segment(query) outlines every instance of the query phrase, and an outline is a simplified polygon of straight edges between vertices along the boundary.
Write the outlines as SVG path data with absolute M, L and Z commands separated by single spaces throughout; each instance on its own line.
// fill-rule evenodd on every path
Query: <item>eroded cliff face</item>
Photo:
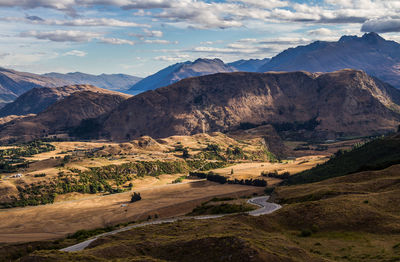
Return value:
M 186 79 L 170 86 L 140 94 L 123 102 L 104 119 L 100 133 L 104 137 L 114 140 L 127 140 L 144 135 L 155 137 L 165 137 L 173 135 L 186 135 L 204 132 L 225 131 L 237 128 L 241 123 L 265 124 L 305 123 L 314 119 L 318 124 L 308 130 L 308 136 L 317 136 L 323 138 L 332 138 L 340 136 L 367 135 L 386 132 L 395 128 L 400 120 L 399 91 L 360 71 L 352 70 L 343 70 L 337 72 L 322 74 L 312 74 L 304 72 L 258 73 L 224 73 Z

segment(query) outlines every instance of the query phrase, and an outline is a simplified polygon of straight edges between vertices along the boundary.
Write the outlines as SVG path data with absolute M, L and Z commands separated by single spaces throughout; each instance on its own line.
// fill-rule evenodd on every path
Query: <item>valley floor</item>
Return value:
M 214 197 L 251 195 L 255 193 L 263 192 L 263 188 L 239 185 L 223 185 L 207 181 L 195 181 L 186 183 L 143 187 L 139 189 L 143 200 L 129 204 L 130 196 L 129 192 L 104 196 L 89 197 L 82 199 L 60 202 L 54 204 L 32 207 L 8 209 L 0 211 L 0 242 L 6 243 L 15 242 L 23 242 L 54 239 L 61 238 L 82 229 L 91 229 L 110 226 L 121 223 L 145 220 L 149 215 L 164 218 L 187 214 L 195 207 L 205 201 Z

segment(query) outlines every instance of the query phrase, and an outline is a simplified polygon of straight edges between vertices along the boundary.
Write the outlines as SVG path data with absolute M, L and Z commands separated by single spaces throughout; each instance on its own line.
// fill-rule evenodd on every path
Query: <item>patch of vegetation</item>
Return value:
M 268 177 L 282 179 L 282 180 L 287 179 L 290 177 L 290 173 L 288 172 L 284 172 L 281 174 L 279 174 L 276 170 L 273 172 L 264 172 L 266 171 L 261 172 L 261 175 L 264 177 Z
M 30 163 L 23 158 L 25 157 L 30 157 L 37 154 L 51 151 L 56 150 L 54 146 L 48 143 L 46 143 L 40 140 L 35 141 L 31 142 L 0 150 L 0 173 L 9 173 L 16 172 L 20 168 L 27 168 Z
M 207 180 L 223 184 L 227 183 L 230 184 L 237 184 L 254 186 L 263 187 L 267 186 L 267 182 L 265 180 L 261 179 L 242 179 L 240 180 L 236 179 L 230 180 L 226 177 L 222 175 L 216 174 L 212 172 L 204 173 L 206 172 L 192 172 L 188 173 L 192 176 L 195 176 L 201 178 L 206 178 Z
M 131 195 L 131 199 L 130 202 L 133 203 L 141 200 L 142 198 L 140 194 L 141 193 L 137 193 L 135 192 Z
M 216 205 L 209 205 L 203 204 L 197 207 L 190 213 L 187 215 L 193 216 L 209 214 L 215 215 L 220 214 L 225 214 L 238 213 L 251 211 L 255 209 L 254 207 L 242 204 L 236 204 L 222 203 L 224 204 Z
M 173 181 L 171 182 L 174 184 L 178 183 L 182 183 L 185 178 L 186 180 L 187 176 L 180 176 L 180 177 L 176 179 Z
M 126 163 L 119 165 L 111 165 L 100 167 L 92 167 L 85 171 L 81 171 L 77 169 L 70 169 L 75 175 L 61 173 L 58 177 L 51 180 L 46 184 L 35 184 L 23 187 L 19 186 L 17 188 L 19 192 L 19 197 L 8 203 L 0 203 L 0 208 L 5 208 L 31 206 L 53 203 L 55 198 L 59 194 L 63 194 L 75 192 L 86 194 L 107 193 L 111 194 L 124 192 L 130 190 L 132 186 L 123 186 L 128 182 L 138 177 L 151 176 L 156 177 L 162 174 L 173 174 L 186 173 L 192 170 L 209 170 L 226 166 L 227 162 L 210 162 L 199 160 L 190 160 L 186 161 L 170 161 L 166 162 L 160 161 L 143 161 Z M 67 158 L 68 163 L 71 158 Z
M 400 164 L 400 137 L 395 136 L 384 138 L 379 138 L 372 141 L 356 147 L 349 151 L 340 150 L 328 161 L 309 170 L 304 171 L 290 177 L 283 183 L 288 185 L 309 183 L 321 181 L 330 178 L 347 175 L 352 173 L 373 170 L 380 170 L 395 164 Z

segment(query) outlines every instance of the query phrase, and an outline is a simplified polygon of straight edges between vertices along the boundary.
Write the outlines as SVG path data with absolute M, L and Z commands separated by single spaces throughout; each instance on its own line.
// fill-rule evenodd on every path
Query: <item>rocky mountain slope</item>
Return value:
M 304 72 L 278 73 L 224 73 L 186 79 L 170 86 L 140 94 L 125 101 L 108 115 L 102 122 L 101 136 L 116 140 L 127 140 L 144 135 L 155 137 L 165 137 L 178 134 L 183 135 L 215 131 L 226 131 L 238 128 L 246 122 L 254 126 L 272 123 L 278 131 L 296 130 L 304 139 L 332 139 L 345 136 L 361 136 L 388 132 L 397 128 L 400 118 L 400 91 L 360 71 L 352 70 L 343 70 L 337 72 L 322 74 L 312 74 Z
M 192 62 L 189 61 L 172 65 L 152 75 L 145 78 L 133 86 L 129 91 L 130 93 L 134 94 L 148 90 L 152 90 L 160 87 L 167 86 L 174 83 L 186 78 L 190 77 L 206 75 L 222 72 L 232 72 L 237 71 L 234 67 L 224 64 L 224 62 L 219 59 L 197 59 L 196 61 Z
M 236 61 L 226 64 L 233 67 L 237 69 L 237 71 L 250 72 L 259 72 L 260 68 L 270 61 L 269 57 L 264 59 L 258 59 L 240 60 Z
M 271 59 L 272 60 L 260 68 L 259 72 L 276 71 L 293 71 L 302 70 L 310 72 L 329 72 L 347 68 L 362 70 L 400 89 L 400 44 L 396 42 L 386 40 L 375 33 L 368 33 L 361 37 L 353 36 L 344 36 L 337 42 L 333 42 L 317 41 L 305 46 L 299 46 L 295 48 L 289 48 Z
M 72 73 L 63 74 L 57 73 L 49 73 L 42 75 L 44 76 L 62 80 L 74 85 L 79 84 L 84 84 L 93 85 L 105 89 L 113 90 L 123 92 L 130 88 L 135 84 L 141 80 L 142 78 L 134 76 L 123 74 L 107 74 L 95 75 L 87 74 L 79 72 Z
M 52 78 L 29 73 L 21 72 L 4 68 L 0 68 L 0 103 L 6 103 L 11 102 L 17 98 L 18 96 L 35 87 L 52 87 L 63 86 L 69 84 L 67 81 Z
M 7 104 L 2 108 L 0 110 L 0 117 L 3 117 L 11 115 L 16 115 L 37 114 L 43 111 L 51 105 L 60 100 L 76 92 L 87 91 L 102 93 L 113 94 L 119 94 L 115 92 L 89 85 L 73 85 L 71 86 L 67 86 L 52 88 L 42 87 L 44 88 L 34 88 L 28 91 L 17 98 L 14 102 Z M 128 95 L 125 96 L 129 97 Z
M 84 91 L 76 92 L 65 98 L 56 102 L 44 111 L 35 116 L 25 118 L 12 121 L 0 127 L 0 142 L 21 142 L 56 134 L 69 132 L 73 128 L 79 125 L 83 119 L 88 119 L 95 118 L 101 115 L 109 112 L 117 107 L 119 103 L 125 100 L 129 96 L 122 94 L 109 92 L 96 92 L 90 91 Z

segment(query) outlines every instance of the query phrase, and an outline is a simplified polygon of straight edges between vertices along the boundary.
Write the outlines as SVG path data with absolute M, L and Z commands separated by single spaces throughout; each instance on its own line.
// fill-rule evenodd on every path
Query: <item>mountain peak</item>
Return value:
M 385 39 L 383 38 L 378 34 L 374 32 L 369 32 L 371 33 L 367 33 L 362 36 L 362 40 L 363 39 L 369 42 L 374 43 L 378 42 L 379 41 L 385 41 Z
M 358 36 L 356 35 L 346 35 L 342 36 L 339 40 L 339 42 L 343 42 L 341 43 L 353 40 L 358 39 Z

